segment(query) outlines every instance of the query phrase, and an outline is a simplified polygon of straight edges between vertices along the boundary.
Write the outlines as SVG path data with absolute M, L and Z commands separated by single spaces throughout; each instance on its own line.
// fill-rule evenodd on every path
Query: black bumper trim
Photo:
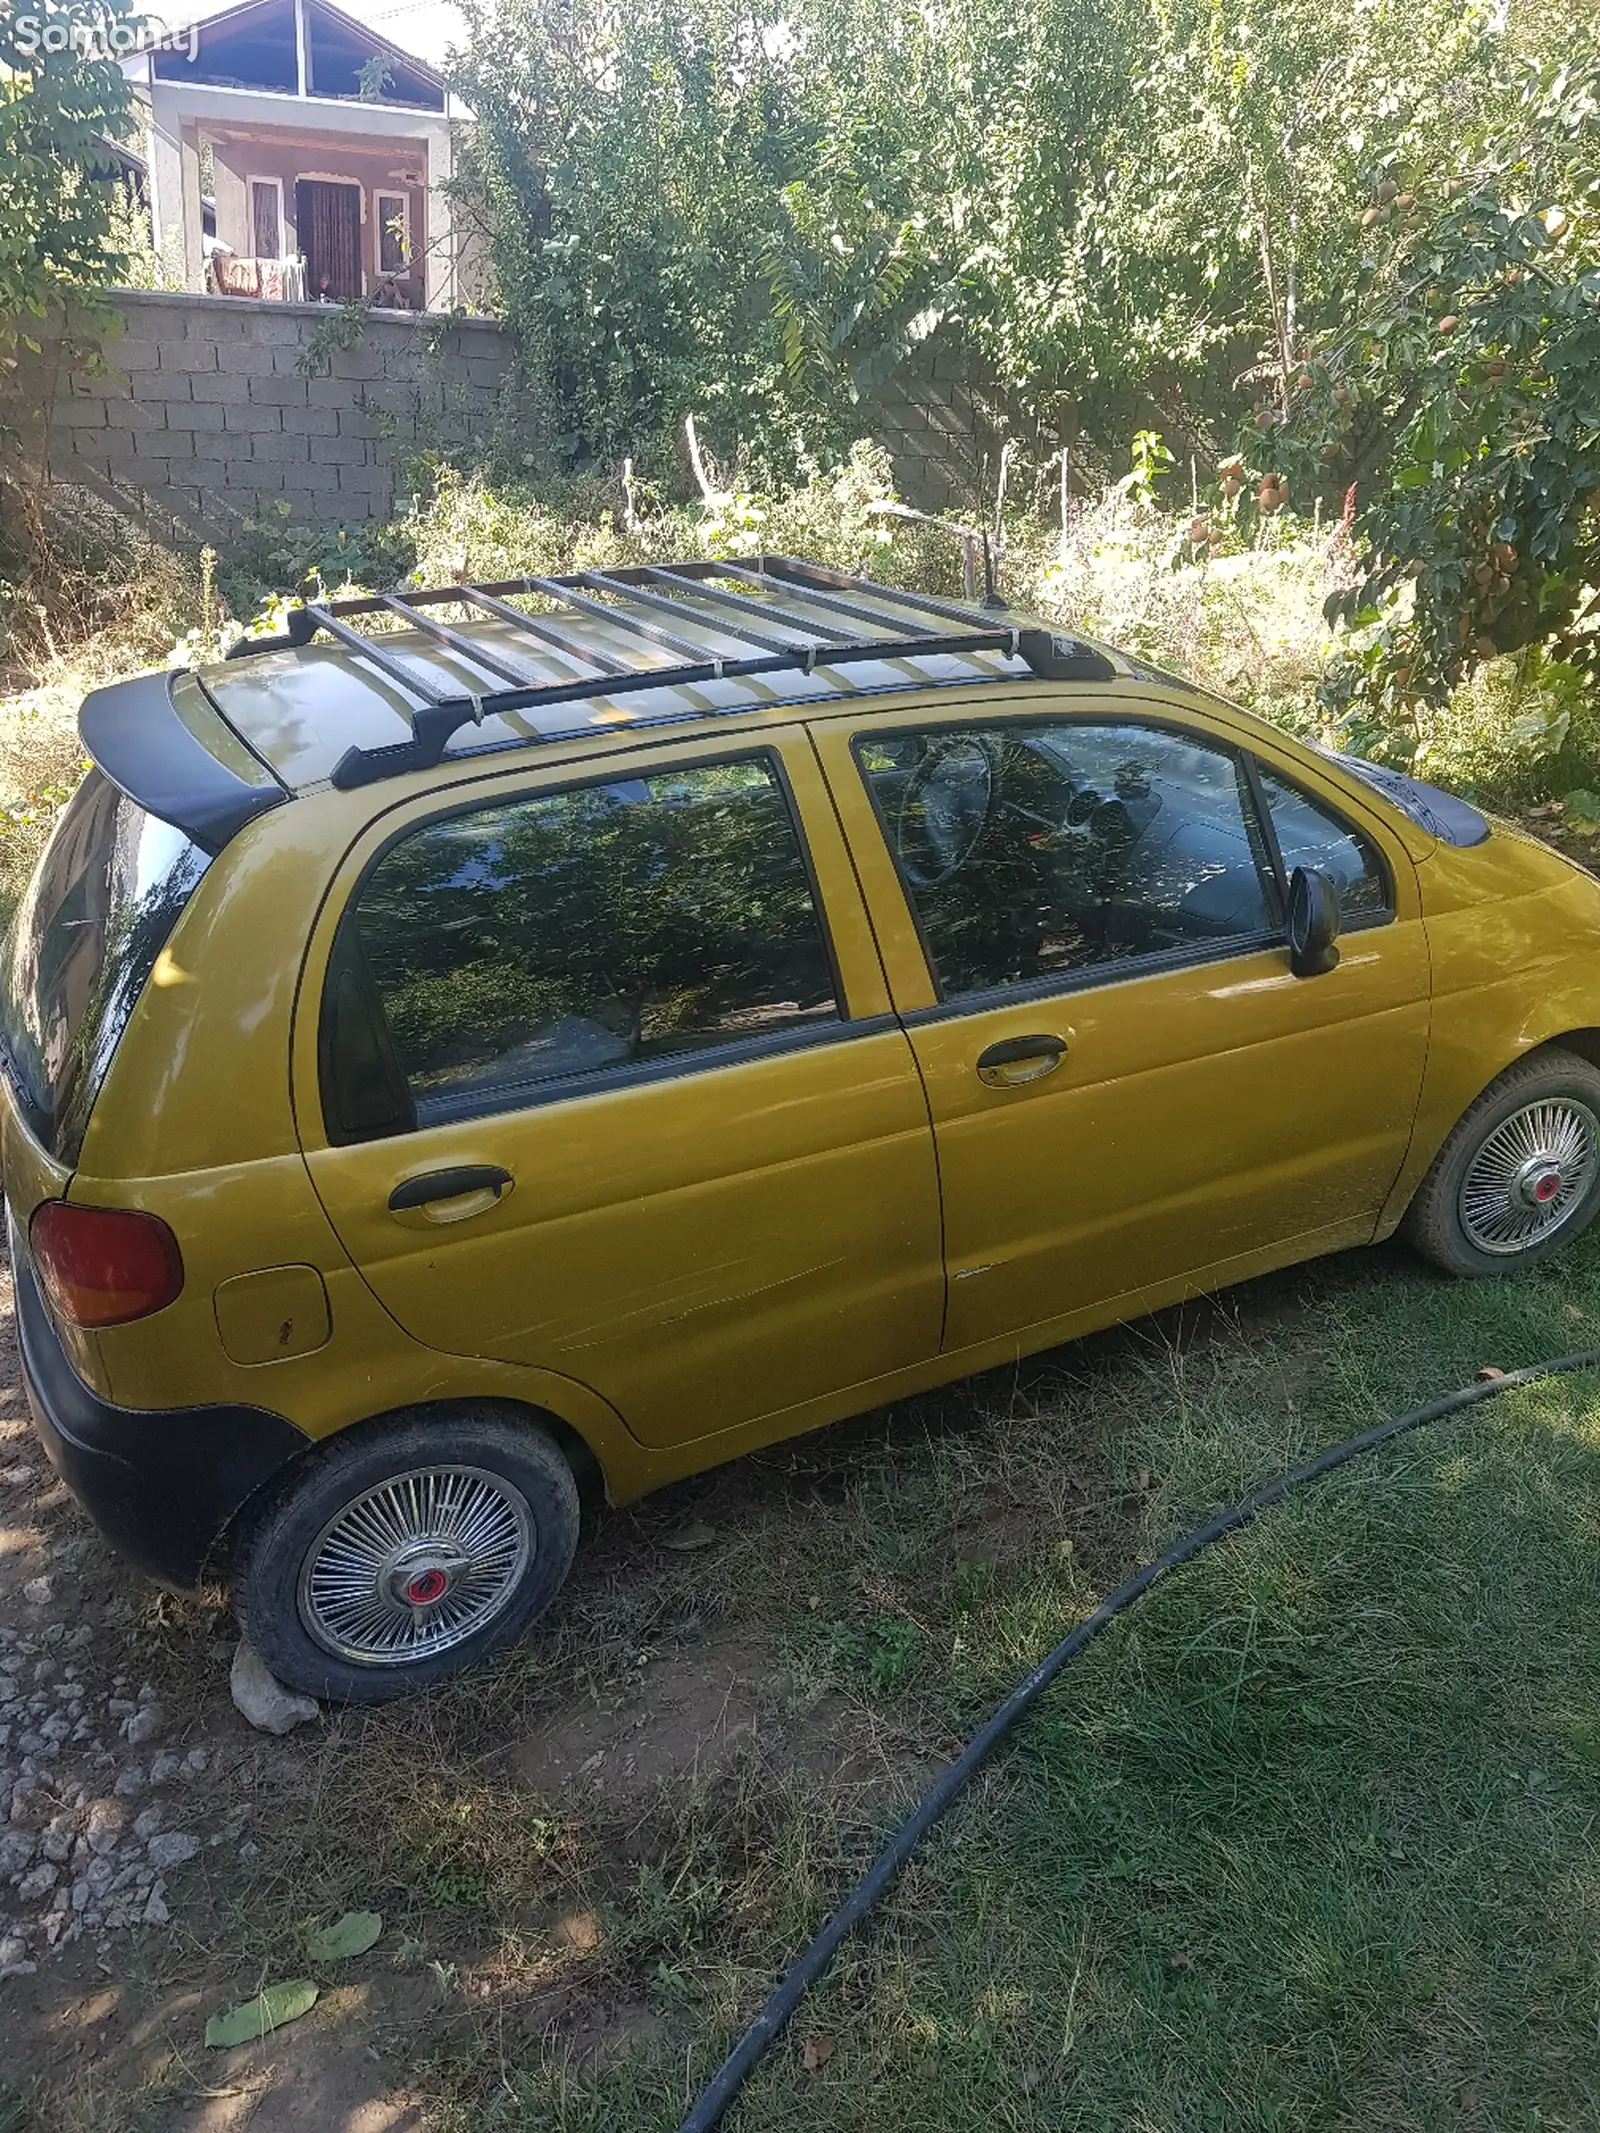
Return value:
M 24 1386 L 38 1436 L 54 1469 L 110 1543 L 147 1574 L 180 1590 L 198 1585 L 220 1537 L 248 1497 L 312 1441 L 283 1416 L 253 1406 L 222 1404 L 164 1410 L 131 1410 L 103 1401 L 77 1376 L 45 1309 L 34 1277 L 21 1252 L 12 1251 L 13 1275 Z

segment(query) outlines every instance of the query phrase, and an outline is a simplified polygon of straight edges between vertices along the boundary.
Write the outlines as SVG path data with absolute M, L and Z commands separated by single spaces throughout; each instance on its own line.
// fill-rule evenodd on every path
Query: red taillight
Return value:
M 159 1311 L 176 1299 L 183 1287 L 184 1273 L 178 1241 L 166 1223 L 153 1215 L 49 1201 L 37 1208 L 30 1225 L 29 1241 L 32 1263 L 57 1314 L 78 1325 L 93 1328 L 121 1324 Z

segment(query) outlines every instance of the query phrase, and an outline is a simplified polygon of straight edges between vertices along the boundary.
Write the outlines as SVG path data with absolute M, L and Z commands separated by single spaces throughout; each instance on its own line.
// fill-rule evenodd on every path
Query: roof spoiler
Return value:
M 149 673 L 97 689 L 84 698 L 77 725 L 86 751 L 104 774 L 141 808 L 180 829 L 213 857 L 253 818 L 289 799 L 288 791 L 221 718 L 193 676 L 181 671 Z

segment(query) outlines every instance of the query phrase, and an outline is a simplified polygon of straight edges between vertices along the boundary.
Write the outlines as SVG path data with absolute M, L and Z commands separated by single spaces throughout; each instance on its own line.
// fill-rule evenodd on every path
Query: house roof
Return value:
M 232 0 L 232 4 L 218 5 L 179 6 L 161 16 L 158 29 L 154 24 L 145 33 L 137 50 L 152 50 L 159 42 L 164 44 L 192 29 L 214 29 L 253 14 L 282 13 L 293 16 L 295 0 Z M 386 58 L 396 60 L 442 90 L 445 86 L 444 75 L 435 67 L 337 5 L 331 0 L 304 0 L 308 12 L 330 17 Z

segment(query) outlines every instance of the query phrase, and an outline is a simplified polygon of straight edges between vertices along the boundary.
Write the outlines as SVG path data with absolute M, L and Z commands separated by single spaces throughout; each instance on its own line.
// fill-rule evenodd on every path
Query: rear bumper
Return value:
M 34 1276 L 13 1238 L 12 1263 L 24 1387 L 36 1430 L 51 1464 L 105 1537 L 138 1567 L 165 1584 L 187 1590 L 198 1584 L 228 1524 L 249 1497 L 311 1442 L 284 1417 L 242 1404 L 151 1410 L 129 1410 L 99 1399 L 74 1371 L 44 1307 Z

